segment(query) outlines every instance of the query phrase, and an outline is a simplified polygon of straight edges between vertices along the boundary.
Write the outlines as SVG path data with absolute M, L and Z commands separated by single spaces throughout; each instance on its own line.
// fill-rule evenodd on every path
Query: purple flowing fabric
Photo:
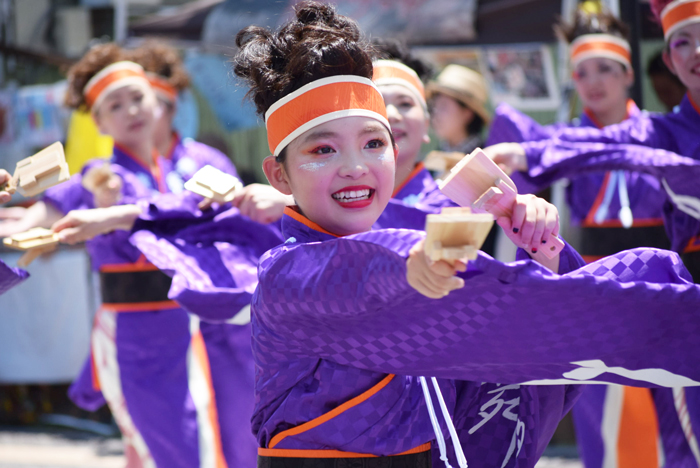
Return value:
M 260 256 L 270 249 L 282 243 L 281 233 L 274 224 L 268 225 L 259 224 L 240 214 L 237 208 L 210 210 L 203 213 L 194 208 L 189 220 L 177 215 L 177 202 L 174 210 L 168 209 L 171 201 L 166 196 L 150 202 L 145 214 L 135 223 L 130 240 L 153 264 L 173 277 L 169 298 L 175 300 L 188 311 L 209 322 L 222 322 L 232 318 L 236 313 L 249 304 L 257 284 L 257 266 Z M 167 217 L 172 215 L 175 210 L 174 218 L 169 223 Z
M 644 172 L 666 182 L 676 198 L 671 197 L 672 204 L 667 204 L 664 209 L 664 220 L 674 251 L 682 252 L 690 241 L 700 233 L 700 220 L 682 209 L 684 204 L 695 206 L 700 195 L 700 186 L 696 183 L 700 175 L 700 140 L 697 135 L 700 124 L 700 115 L 687 95 L 673 113 L 662 115 L 643 112 L 638 116 L 616 125 L 608 126 L 602 129 L 586 128 L 564 128 L 556 132 L 550 140 L 546 140 L 523 143 L 529 163 L 528 180 L 536 185 L 548 184 L 557 179 L 582 173 L 616 169 Z M 689 202 L 682 197 L 693 197 Z
M 696 334 L 700 328 L 700 287 L 689 282 L 687 273 L 676 254 L 652 249 L 627 251 L 559 276 L 528 260 L 504 265 L 481 253 L 463 275 L 467 286 L 437 301 L 421 296 L 406 283 L 405 259 L 410 248 L 425 235 L 411 230 L 379 230 L 338 239 L 316 231 L 285 215 L 282 226 L 287 241 L 262 257 L 259 269 L 260 282 L 253 299 L 253 350 L 258 370 L 256 382 L 257 405 L 252 424 L 260 445 L 268 448 L 273 435 L 310 421 L 389 378 L 389 383 L 370 398 L 310 430 L 282 438 L 274 448 L 303 449 L 335 449 L 380 455 L 398 453 L 435 439 L 418 383 L 412 374 L 440 377 L 446 401 L 471 449 L 468 455 L 485 461 L 489 449 L 498 460 L 490 466 L 532 466 L 549 438 L 530 430 L 550 431 L 573 403 L 559 384 L 601 382 L 643 386 L 697 384 L 700 379 Z M 522 382 L 555 384 L 558 388 L 551 399 L 534 391 L 532 401 L 508 399 Z M 504 388 L 484 387 L 472 382 L 502 382 Z M 505 418 L 512 422 L 511 432 L 498 425 Z M 532 425 L 539 413 L 546 420 L 543 426 Z M 490 446 L 497 434 L 501 436 L 497 451 Z M 504 453 L 504 441 L 512 441 L 510 448 Z
M 29 277 L 29 273 L 22 269 L 10 267 L 1 260 L 0 261 L 0 295 L 27 279 Z
M 596 124 L 585 112 L 571 124 L 557 124 L 544 127 L 506 104 L 500 104 L 496 111 L 496 115 L 490 129 L 489 145 L 504 142 L 514 142 L 518 143 L 547 140 L 563 129 L 597 128 Z M 636 220 L 656 220 L 660 223 L 664 204 L 666 197 L 658 179 L 648 174 L 627 171 L 624 175 L 629 199 L 629 206 Z M 586 219 L 604 183 L 605 175 L 602 171 L 591 172 L 587 171 L 581 172 L 573 170 L 562 176 L 571 179 L 566 191 L 568 203 L 571 209 L 573 223 L 580 224 Z M 521 193 L 533 193 L 545 188 L 557 179 L 551 178 L 531 178 L 521 173 L 516 173 L 515 181 Z M 605 220 L 616 220 L 621 207 L 619 196 L 616 190 L 611 200 Z M 631 102 L 628 108 L 629 118 L 633 119 L 639 116 L 642 112 Z M 539 168 L 548 168 L 548 161 L 535 161 L 533 154 L 533 163 Z

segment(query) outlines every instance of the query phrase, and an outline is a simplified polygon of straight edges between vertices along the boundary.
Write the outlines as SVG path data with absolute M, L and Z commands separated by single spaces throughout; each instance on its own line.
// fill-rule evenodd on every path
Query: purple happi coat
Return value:
M 435 439 L 415 374 L 438 377 L 467 456 L 482 466 L 534 466 L 561 417 L 569 410 L 575 394 L 560 384 L 598 381 L 646 386 L 700 383 L 696 350 L 690 350 L 691 359 L 678 360 L 679 352 L 696 347 L 693 336 L 700 328 L 700 288 L 689 282 L 687 273 L 676 254 L 652 249 L 629 251 L 574 270 L 583 261 L 569 247 L 562 256 L 562 275 L 554 274 L 529 260 L 504 265 L 481 253 L 463 275 L 467 286 L 437 301 L 419 294 L 406 283 L 405 262 L 409 249 L 425 235 L 411 230 L 379 230 L 338 239 L 296 214 L 289 212 L 283 219 L 284 243 L 261 258 L 258 287 L 253 299 L 253 349 L 256 365 L 256 408 L 252 424 L 261 447 L 277 449 L 331 449 L 380 455 L 400 453 Z M 357 403 L 328 419 L 328 412 L 351 399 Z M 556 384 L 549 390 L 534 386 L 521 390 L 516 384 Z M 680 341 L 668 342 L 667 335 L 683 329 Z M 503 386 L 475 384 L 470 382 L 502 382 Z M 634 316 L 632 325 L 626 322 L 626 314 Z M 652 344 L 658 352 L 647 353 Z
M 0 261 L 0 295 L 27 279 L 29 277 L 29 273 L 22 269 L 10 267 L 1 260 Z
M 572 221 L 583 226 L 595 226 L 616 227 L 621 226 L 618 216 L 621 206 L 618 190 L 614 190 L 606 215 L 600 223 L 595 222 L 593 218 L 596 210 L 600 205 L 613 174 L 603 172 L 578 174 L 572 170 L 569 184 L 566 190 L 568 204 L 571 210 Z M 589 113 L 585 112 L 572 124 L 557 124 L 549 126 L 542 126 L 527 116 L 519 112 L 506 104 L 502 104 L 497 107 L 490 131 L 488 145 L 504 142 L 514 142 L 519 143 L 546 140 L 564 128 L 602 128 Z M 636 172 L 624 172 L 624 177 L 629 198 L 629 206 L 634 216 L 635 226 L 663 225 L 662 214 L 663 205 L 666 199 L 658 179 L 650 175 Z M 515 180 L 519 184 L 519 189 L 525 188 L 532 192 L 538 191 L 546 187 L 530 185 L 528 179 L 519 175 Z M 627 106 L 627 118 L 636 118 L 641 112 L 630 99 Z
M 149 466 L 191 467 L 206 464 L 211 460 L 225 464 L 213 391 L 214 362 L 209 362 L 207 349 L 196 321 L 174 301 L 165 301 L 143 305 L 103 304 L 96 316 L 92 336 L 91 357 L 71 389 L 70 395 L 76 403 L 88 409 L 93 409 L 108 401 L 125 440 L 125 450 L 128 462 Z M 146 166 L 119 146 L 115 146 L 110 168 L 123 179 L 122 203 L 137 203 L 161 193 L 177 190 L 183 186 L 167 159 L 154 155 L 153 167 Z M 147 263 L 141 252 L 129 242 L 129 231 L 117 231 L 88 240 L 86 247 L 91 258 L 93 268 L 101 274 L 126 271 L 151 272 L 156 268 Z M 76 175 L 70 181 L 48 190 L 43 198 L 64 213 L 73 209 L 94 208 L 93 195 L 81 186 L 81 175 Z M 104 161 L 94 161 L 87 164 L 85 170 Z M 98 386 L 102 393 L 96 392 L 94 386 Z
M 557 179 L 585 172 L 615 169 L 634 170 L 651 174 L 660 179 L 665 179 L 672 194 L 668 196 L 673 203 L 664 206 L 664 219 L 673 250 L 678 252 L 700 250 L 700 223 L 697 205 L 700 194 L 700 185 L 696 183 L 700 175 L 700 140 L 697 136 L 700 128 L 700 109 L 687 95 L 673 113 L 662 115 L 645 112 L 620 124 L 608 126 L 602 129 L 586 128 L 566 128 L 558 130 L 549 140 L 522 143 L 528 159 L 528 180 L 536 184 L 548 184 Z
M 570 208 L 573 222 L 587 228 L 581 234 L 581 252 L 588 261 L 596 260 L 605 254 L 641 246 L 668 248 L 669 244 L 663 228 L 663 206 L 666 201 L 666 196 L 658 179 L 651 175 L 638 172 L 613 171 L 580 174 L 573 169 L 569 175 L 570 180 L 566 190 L 567 202 Z M 603 467 L 605 458 L 616 458 L 619 441 L 625 434 L 612 431 L 606 418 L 621 417 L 623 401 L 626 394 L 621 387 L 593 386 L 583 391 L 573 411 L 576 433 L 580 454 L 587 468 Z M 548 139 L 561 129 L 582 127 L 602 128 L 590 113 L 584 111 L 578 119 L 570 124 L 558 124 L 543 126 L 506 104 L 500 104 L 496 110 L 491 127 L 488 145 L 504 142 L 518 142 L 539 141 Z M 605 229 L 622 227 L 618 216 L 621 206 L 618 177 L 623 177 L 629 200 L 629 207 L 634 217 L 633 230 Z M 536 192 L 547 186 L 536 186 L 532 179 L 517 171 L 512 178 L 521 190 Z M 661 433 L 665 454 L 677 449 L 675 444 L 665 445 L 666 440 L 676 438 L 679 433 Z M 604 202 L 607 190 L 613 190 L 607 206 L 607 214 L 600 219 L 595 219 L 596 213 Z M 633 101 L 627 100 L 627 118 L 636 118 L 641 113 Z M 650 407 L 636 408 L 644 414 L 655 411 Z M 675 408 L 671 414 L 659 413 L 659 419 L 676 415 Z M 672 390 L 661 390 L 655 393 L 667 392 L 670 396 Z

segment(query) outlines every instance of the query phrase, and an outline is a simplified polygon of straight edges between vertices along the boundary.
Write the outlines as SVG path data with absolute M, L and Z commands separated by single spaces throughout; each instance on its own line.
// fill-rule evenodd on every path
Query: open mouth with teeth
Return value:
M 366 186 L 361 187 L 348 187 L 336 192 L 332 194 L 332 198 L 340 205 L 345 208 L 360 208 L 370 205 L 374 196 L 375 190 Z

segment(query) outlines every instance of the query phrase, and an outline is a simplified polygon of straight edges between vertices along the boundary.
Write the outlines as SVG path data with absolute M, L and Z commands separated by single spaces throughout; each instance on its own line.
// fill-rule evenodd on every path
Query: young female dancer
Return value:
M 697 12 L 697 2 L 684 0 L 659 0 L 652 2 L 654 11 L 663 26 L 667 45 L 664 55 L 666 63 L 689 90 L 681 105 L 672 113 L 664 115 L 643 113 L 618 125 L 611 125 L 599 130 L 590 128 L 565 128 L 556 132 L 551 140 L 493 147 L 489 151 L 499 163 L 512 169 L 526 171 L 530 180 L 543 184 L 585 170 L 623 168 L 648 172 L 666 179 L 667 191 L 673 203 L 665 209 L 664 219 L 673 250 L 683 253 L 683 259 L 696 281 L 700 280 L 700 244 L 697 237 L 700 232 L 700 211 L 693 181 L 700 147 L 696 135 L 700 125 L 700 81 L 695 74 L 700 52 L 694 41 L 700 36 L 700 16 Z M 666 150 L 689 158 L 661 152 L 657 149 Z M 635 145 L 643 145 L 657 150 L 645 150 Z
M 430 266 L 422 250 L 422 233 L 406 230 L 369 231 L 393 193 L 395 153 L 383 98 L 373 84 L 370 54 L 355 24 L 326 5 L 303 3 L 296 7 L 296 18 L 275 33 L 254 26 L 239 33 L 235 72 L 251 82 L 251 96 L 266 120 L 272 156 L 264 161 L 265 174 L 276 188 L 295 197 L 298 209 L 288 209 L 282 221 L 286 243 L 264 255 L 259 266 L 260 282 L 253 299 L 253 346 L 257 369 L 257 403 L 252 425 L 260 445 L 259 466 L 335 466 L 338 458 L 353 458 L 364 466 L 429 466 L 428 442 L 435 439 L 442 458 L 446 459 L 443 432 L 450 433 L 458 451 L 457 431 L 470 435 L 466 454 L 485 466 L 534 466 L 556 425 L 573 401 L 567 387 L 519 386 L 515 382 L 558 378 L 554 383 L 573 382 L 568 377 L 626 382 L 654 377 L 643 367 L 658 366 L 672 374 L 693 375 L 698 372 L 668 356 L 668 348 L 632 364 L 642 350 L 629 341 L 646 342 L 659 321 L 645 316 L 631 341 L 612 321 L 614 304 L 639 304 L 640 299 L 658 314 L 661 309 L 657 289 L 679 306 L 681 316 L 692 322 L 692 308 L 677 301 L 697 298 L 698 289 L 672 273 L 673 256 L 652 249 L 631 254 L 647 256 L 653 267 L 639 271 L 593 278 L 589 271 L 604 271 L 597 263 L 568 276 L 558 276 L 529 261 L 505 265 L 482 255 L 455 278 L 456 268 L 440 261 Z M 541 241 L 544 233 L 557 230 L 552 206 L 532 196 L 519 197 L 513 218 L 499 220 L 517 245 L 525 243 L 519 234 L 527 227 L 533 244 Z M 568 271 L 580 260 L 569 248 L 560 256 L 557 271 Z M 490 387 L 474 384 L 458 389 L 453 379 L 514 384 Z M 679 283 L 652 286 L 640 280 L 661 276 Z M 603 350 L 595 344 L 601 326 L 616 338 L 604 337 Z M 440 376 L 431 388 L 414 375 Z M 430 392 L 442 389 L 436 404 L 441 418 L 436 417 Z M 458 429 L 448 432 L 445 423 L 454 415 Z M 615 279 L 636 281 L 621 289 Z M 460 450 L 460 466 L 466 465 Z
M 582 226 L 580 251 L 585 261 L 590 262 L 620 251 L 643 246 L 665 248 L 670 246 L 663 226 L 662 209 L 665 199 L 658 180 L 652 175 L 620 171 L 572 176 L 566 191 L 573 222 Z M 631 67 L 626 25 L 608 13 L 591 14 L 580 11 L 572 25 L 562 24 L 557 27 L 559 34 L 570 44 L 570 55 L 575 87 L 584 109 L 579 119 L 569 126 L 601 128 L 639 115 L 640 111 L 626 95 L 634 77 Z M 657 420 L 650 391 L 646 389 L 614 386 L 594 386 L 586 389 L 573 410 L 577 439 L 582 460 L 588 468 L 605 466 L 658 467 Z M 505 141 L 518 142 L 547 139 L 566 125 L 543 127 L 508 105 L 502 104 L 496 110 L 489 137 L 489 145 Z M 528 187 L 524 189 L 538 191 L 544 187 Z M 523 177 L 515 177 L 516 183 L 523 181 Z
M 618 171 L 610 171 L 606 173 L 590 174 L 572 177 L 567 188 L 567 201 L 571 210 L 572 221 L 582 227 L 580 252 L 586 261 L 592 261 L 623 250 L 645 246 L 649 247 L 668 248 L 669 243 L 663 227 L 662 206 L 665 200 L 658 180 L 650 175 Z M 558 25 L 558 33 L 570 43 L 570 55 L 575 87 L 584 109 L 580 118 L 568 126 L 600 128 L 637 116 L 640 112 L 632 100 L 627 97 L 628 89 L 635 78 L 630 63 L 629 45 L 626 40 L 627 26 L 608 13 L 592 14 L 579 12 L 573 25 Z M 567 125 L 540 126 L 529 118 L 506 105 L 497 107 L 489 138 L 489 145 L 506 141 L 521 142 L 546 139 Z
M 438 213 L 442 207 L 457 206 L 440 192 L 431 175 L 419 161 L 421 145 L 430 141 L 428 134 L 429 126 L 429 118 L 423 82 L 429 73 L 429 68 L 409 55 L 401 48 L 391 43 L 377 43 L 381 55 L 389 55 L 390 59 L 377 60 L 373 64 L 373 80 L 382 94 L 393 137 L 398 147 L 398 155 L 396 161 L 396 174 L 392 198 L 376 224 L 376 228 L 399 227 L 421 230 L 425 228 L 425 216 L 429 213 Z M 419 76 L 416 69 L 422 73 L 423 77 Z
M 225 466 L 206 350 L 197 322 L 166 296 L 171 280 L 144 259 L 139 250 L 129 243 L 127 231 L 117 231 L 95 238 L 86 244 L 94 268 L 101 275 L 102 305 L 96 316 L 92 337 L 92 375 L 106 400 L 122 432 L 129 466 Z M 100 130 L 114 138 L 115 146 L 109 168 L 119 177 L 109 202 L 121 204 L 135 203 L 174 188 L 170 163 L 156 154 L 152 141 L 157 100 L 141 66 L 124 60 L 124 53 L 115 44 L 92 48 L 69 72 L 68 105 L 90 109 Z M 43 203 L 49 212 L 62 213 L 97 206 L 93 195 L 81 186 L 79 174 L 72 180 L 47 191 Z M 98 398 L 84 403 L 88 406 L 102 404 Z M 87 171 L 102 161 L 86 165 Z

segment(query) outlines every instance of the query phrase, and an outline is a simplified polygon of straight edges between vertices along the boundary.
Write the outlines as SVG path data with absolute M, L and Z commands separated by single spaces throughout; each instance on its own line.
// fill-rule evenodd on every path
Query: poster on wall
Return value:
M 15 113 L 15 122 L 17 126 L 17 139 L 24 146 L 28 148 L 41 148 L 65 139 L 67 124 L 70 113 L 63 105 L 65 93 L 67 88 L 67 82 L 63 81 L 56 84 L 28 86 L 17 89 Z
M 480 49 L 473 47 L 454 46 L 454 47 L 449 46 L 447 47 L 416 47 L 411 49 L 412 54 L 424 61 L 432 65 L 435 69 L 436 74 L 443 68 L 449 64 L 458 64 L 479 72 L 483 74 L 482 57 Z
M 518 109 L 526 111 L 539 110 L 556 110 L 560 101 L 557 89 L 552 57 L 549 50 L 545 44 L 527 44 L 490 47 L 484 49 L 482 57 L 484 74 L 490 86 L 491 96 L 491 101 L 496 105 L 502 102 L 509 104 Z

